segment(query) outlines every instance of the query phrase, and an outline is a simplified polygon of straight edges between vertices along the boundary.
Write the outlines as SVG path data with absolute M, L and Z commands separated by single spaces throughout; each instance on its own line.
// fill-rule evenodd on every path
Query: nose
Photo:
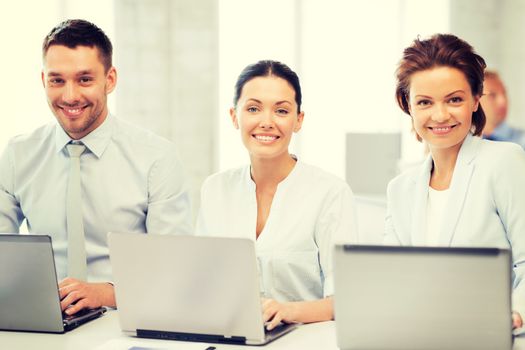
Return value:
M 262 129 L 270 129 L 274 127 L 274 124 L 273 115 L 271 111 L 266 111 L 268 112 L 261 113 L 261 119 L 259 125 Z
M 77 103 L 80 100 L 78 87 L 73 83 L 69 82 L 67 82 L 64 86 L 62 97 L 63 102 L 69 105 L 73 105 Z
M 434 112 L 432 115 L 432 119 L 437 122 L 441 123 L 447 121 L 450 117 L 450 115 L 445 105 L 440 103 L 436 103 Z

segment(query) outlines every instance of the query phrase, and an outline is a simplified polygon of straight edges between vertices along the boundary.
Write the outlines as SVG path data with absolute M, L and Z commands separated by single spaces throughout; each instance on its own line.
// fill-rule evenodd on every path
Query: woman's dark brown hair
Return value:
M 409 109 L 409 102 L 410 80 L 412 75 L 417 72 L 430 69 L 436 67 L 451 67 L 460 70 L 465 76 L 470 86 L 471 90 L 473 96 L 481 97 L 483 90 L 484 71 L 486 64 L 483 58 L 474 52 L 473 47 L 463 40 L 453 35 L 447 34 L 435 34 L 429 39 L 425 40 L 415 39 L 413 44 L 404 50 L 403 55 L 396 72 L 397 81 L 396 92 L 397 103 L 406 114 L 410 114 Z M 480 104 L 477 110 L 473 114 L 472 118 L 473 134 L 479 136 L 485 125 L 486 117 Z

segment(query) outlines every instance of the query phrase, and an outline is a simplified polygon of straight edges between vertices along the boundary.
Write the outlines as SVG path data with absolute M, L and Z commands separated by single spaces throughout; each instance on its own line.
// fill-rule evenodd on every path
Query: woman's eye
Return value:
M 452 103 L 460 103 L 464 100 L 460 97 L 452 97 L 449 101 Z
M 259 110 L 257 109 L 259 108 L 255 107 L 251 106 L 253 107 L 249 107 L 248 106 L 247 111 L 251 113 L 255 113 Z
M 420 106 L 427 106 L 431 104 L 432 103 L 428 100 L 421 100 L 417 102 L 417 105 Z
M 289 113 L 288 110 L 284 109 L 278 109 L 277 112 L 278 114 L 287 115 Z

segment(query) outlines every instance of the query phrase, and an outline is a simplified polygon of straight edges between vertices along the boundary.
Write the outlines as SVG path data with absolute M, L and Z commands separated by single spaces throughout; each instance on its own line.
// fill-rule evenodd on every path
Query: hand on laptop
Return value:
M 293 323 L 296 319 L 296 312 L 294 303 L 286 302 L 288 303 L 281 303 L 273 299 L 262 298 L 263 321 L 265 322 L 267 330 L 272 330 L 282 322 L 287 323 Z
M 523 321 L 521 315 L 517 312 L 513 311 L 512 313 L 513 329 L 521 328 L 523 325 Z
M 83 309 L 88 308 L 95 308 L 105 306 L 115 307 L 115 302 L 114 287 L 109 283 L 90 283 L 71 278 L 66 278 L 59 283 L 59 293 L 61 301 L 61 307 L 63 312 L 65 310 L 66 314 L 70 315 L 74 314 Z
M 331 296 L 323 299 L 311 301 L 279 302 L 273 299 L 268 299 L 262 298 L 263 322 L 268 322 L 266 327 L 269 331 L 274 328 L 282 322 L 287 323 L 307 323 L 333 320 L 333 301 Z

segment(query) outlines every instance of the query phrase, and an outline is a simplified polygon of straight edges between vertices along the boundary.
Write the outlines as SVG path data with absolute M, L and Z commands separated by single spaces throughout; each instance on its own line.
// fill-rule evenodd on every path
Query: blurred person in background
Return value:
M 506 121 L 508 110 L 508 99 L 505 87 L 499 75 L 496 71 L 486 70 L 484 76 L 484 83 L 483 96 L 479 99 L 486 116 L 486 123 L 483 132 L 483 137 L 490 140 L 499 141 L 507 141 L 516 143 L 525 149 L 525 130 L 510 126 Z

